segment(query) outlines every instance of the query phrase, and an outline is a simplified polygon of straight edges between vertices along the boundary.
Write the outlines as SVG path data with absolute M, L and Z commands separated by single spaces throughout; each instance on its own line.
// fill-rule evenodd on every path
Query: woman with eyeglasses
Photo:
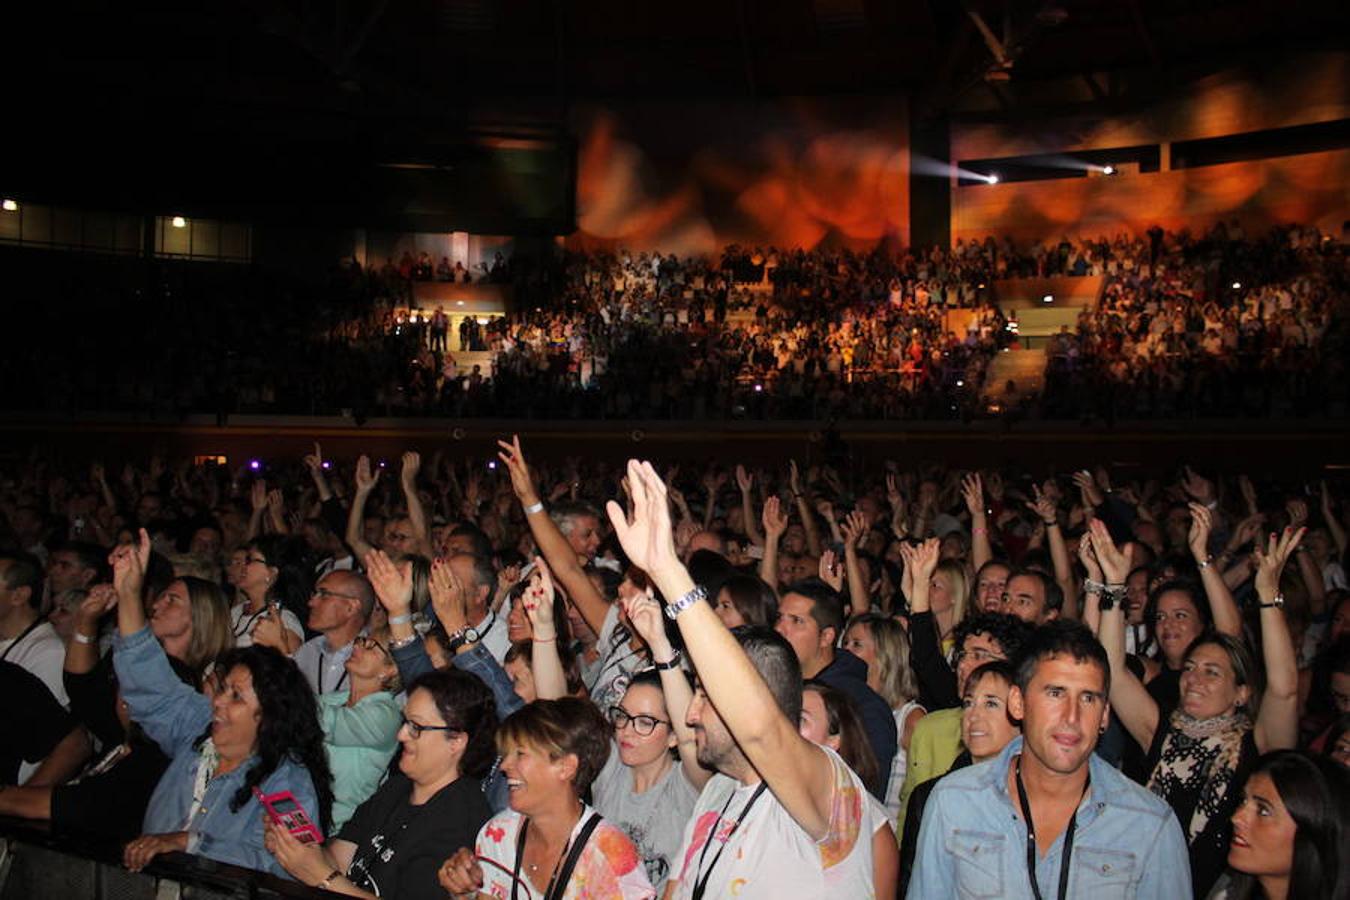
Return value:
M 400 727 L 402 711 L 394 695 L 400 690 L 398 669 L 387 647 L 387 634 L 359 635 L 354 641 L 352 652 L 346 663 L 347 689 L 318 695 L 319 713 L 334 779 L 333 828 L 338 831 L 349 820 L 357 807 L 375 792 L 398 745 L 397 736 Z
M 625 614 L 658 664 L 631 677 L 620 699 L 603 712 L 613 725 L 613 746 L 591 789 L 596 810 L 630 838 L 642 859 L 649 880 L 659 894 L 675 863 L 685 827 L 701 789 L 712 774 L 698 764 L 692 731 L 683 722 L 693 691 L 664 629 L 663 616 L 656 601 L 646 593 L 630 595 L 623 601 Z M 533 682 L 539 697 L 547 700 L 565 695 L 564 671 L 555 648 L 551 573 L 540 559 L 519 605 L 530 620 L 534 637 L 532 645 Z
M 282 626 L 280 642 L 284 642 L 283 652 L 292 653 L 304 642 L 304 628 L 293 610 L 306 608 L 310 593 L 307 573 L 312 567 L 307 568 L 303 558 L 304 542 L 282 536 L 269 536 L 250 541 L 243 549 L 242 568 L 231 576 L 242 599 L 231 608 L 230 617 L 236 647 L 247 647 L 253 644 L 253 631 L 270 616 L 279 612 Z
M 283 829 L 268 824 L 266 832 L 267 846 L 287 872 L 306 884 L 355 897 L 444 898 L 437 872 L 445 858 L 460 847 L 471 846 L 491 812 L 480 783 L 494 761 L 495 705 L 490 690 L 475 676 L 452 668 L 425 673 L 410 684 L 398 734 L 402 749 L 396 770 L 357 811 L 327 846 L 302 843 Z M 364 657 L 365 649 L 358 647 L 357 655 Z

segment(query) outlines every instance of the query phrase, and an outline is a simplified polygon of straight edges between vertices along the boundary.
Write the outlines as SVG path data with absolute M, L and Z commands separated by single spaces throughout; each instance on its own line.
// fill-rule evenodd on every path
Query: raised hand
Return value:
M 1270 533 L 1264 551 L 1259 540 L 1254 549 L 1257 568 L 1255 579 L 1255 586 L 1260 597 L 1267 602 L 1279 592 L 1280 577 L 1288 560 L 1303 538 L 1306 528 L 1284 528 L 1281 534 Z
M 762 514 L 762 522 L 765 533 L 766 542 L 772 541 L 776 542 L 786 530 L 788 525 L 788 515 L 783 511 L 781 501 L 777 495 L 771 495 L 764 502 Z
M 1038 486 L 1033 484 L 1034 499 L 1026 502 L 1026 506 L 1037 515 L 1043 525 L 1047 527 L 1057 521 L 1058 512 L 1054 503 Z
M 467 626 L 467 594 L 466 587 L 454 573 L 448 560 L 437 557 L 432 563 L 429 581 L 429 591 L 434 612 L 447 634 L 452 635 Z
M 1123 548 L 1118 548 L 1104 522 L 1098 518 L 1094 518 L 1090 524 L 1093 548 L 1100 564 L 1107 584 L 1116 585 L 1124 584 L 1130 569 L 1129 543 Z
M 534 639 L 544 641 L 556 639 L 556 624 L 554 620 L 554 609 L 555 589 L 551 573 L 543 559 L 535 556 L 535 569 L 531 574 L 529 584 L 521 598 L 522 605 L 531 625 Z
M 634 509 L 632 521 L 628 521 L 623 509 L 612 500 L 607 503 L 606 509 L 621 545 L 630 561 L 655 578 L 658 571 L 679 566 L 679 559 L 675 551 L 665 487 L 649 462 L 629 460 L 627 468 Z
M 380 603 L 391 617 L 408 613 L 411 608 L 413 592 L 412 565 L 410 560 L 406 560 L 399 565 L 395 565 L 384 551 L 374 548 L 366 556 L 364 562 L 368 577 Z
M 1078 558 L 1085 568 L 1087 576 L 1091 581 L 1103 582 L 1103 571 L 1097 557 L 1092 538 L 1092 532 L 1089 530 L 1082 535 L 1078 544 Z
M 1210 510 L 1201 503 L 1192 502 L 1187 505 L 1191 513 L 1191 522 L 1188 537 L 1188 545 L 1196 561 L 1202 563 L 1209 558 L 1208 546 L 1212 530 L 1212 515 Z
M 752 490 L 753 482 L 753 475 L 747 472 L 743 465 L 738 464 L 735 469 L 735 475 L 738 486 L 742 494 L 748 494 Z
M 1073 472 L 1072 480 L 1079 489 L 1085 506 L 1097 507 L 1104 502 L 1105 498 L 1094 477 L 1087 469 Z
M 663 611 L 650 590 L 632 594 L 622 602 L 624 611 L 633 628 L 654 654 L 667 650 L 669 646 L 669 639 L 665 630 Z
M 275 488 L 267 492 L 266 498 L 268 510 L 275 516 L 280 517 L 284 515 L 286 506 L 284 496 L 281 490 Z
M 852 510 L 840 524 L 844 547 L 847 550 L 856 548 L 863 537 L 867 532 L 869 528 L 867 515 L 858 510 Z
M 320 443 L 316 441 L 314 444 L 314 453 L 306 455 L 303 459 L 305 465 L 313 476 L 321 475 L 323 471 L 323 457 Z
M 1246 474 L 1238 475 L 1238 486 L 1250 515 L 1254 515 L 1259 511 L 1259 507 L 1257 495 L 1255 488 L 1251 480 Z
M 839 564 L 834 550 L 826 549 L 820 557 L 818 571 L 820 579 L 828 584 L 837 592 L 842 592 L 844 585 L 844 573 L 842 568 Z
M 979 472 L 973 472 L 963 478 L 961 485 L 962 494 L 966 507 L 973 519 L 987 516 L 984 500 L 982 480 Z
M 795 460 L 789 460 L 789 483 L 791 491 L 795 496 L 802 493 L 801 489 L 799 469 Z
M 75 614 L 75 627 L 80 633 L 91 634 L 96 632 L 100 619 L 118 605 L 118 592 L 112 584 L 102 583 L 93 585 L 86 596 L 81 602 Z
M 1308 520 L 1308 505 L 1303 499 L 1291 499 L 1286 503 L 1285 508 L 1290 520 L 1290 528 L 1296 529 L 1305 526 Z
M 400 476 L 403 487 L 407 490 L 414 490 L 421 465 L 421 458 L 419 453 L 415 451 L 407 451 L 402 455 Z
M 113 584 L 119 596 L 132 599 L 139 604 L 152 547 L 150 538 L 145 529 L 138 529 L 137 543 L 120 545 L 113 550 L 108 560 L 113 570 Z
M 1258 512 L 1240 521 L 1234 530 L 1226 548 L 1229 553 L 1235 552 L 1240 548 L 1257 538 L 1260 533 L 1265 518 L 1264 514 Z
M 284 623 L 279 605 L 270 601 L 265 605 L 266 613 L 257 619 L 250 633 L 253 644 L 260 646 L 267 646 L 287 653 L 286 640 L 287 629 Z
M 526 507 L 539 502 L 537 490 L 531 473 L 523 453 L 518 435 L 513 435 L 510 443 L 499 439 L 498 444 L 500 450 L 497 457 L 506 466 L 515 495 Z
M 263 478 L 254 481 L 251 487 L 250 497 L 252 510 L 256 513 L 262 512 L 266 510 L 268 506 L 268 492 L 266 482 Z
M 372 470 L 369 457 L 362 454 L 358 459 L 355 471 L 355 485 L 358 493 L 366 495 L 373 491 L 378 482 L 380 475 L 379 469 Z
M 936 538 L 930 538 L 917 545 L 907 545 L 910 550 L 910 556 L 906 560 L 906 564 L 912 568 L 914 577 L 916 581 L 921 579 L 925 584 L 930 580 L 937 567 L 940 556 L 940 540 Z

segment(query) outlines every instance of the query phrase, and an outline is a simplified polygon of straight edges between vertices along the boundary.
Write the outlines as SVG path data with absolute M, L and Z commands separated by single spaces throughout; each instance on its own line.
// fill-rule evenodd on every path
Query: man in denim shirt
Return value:
M 1109 669 L 1104 650 L 1087 628 L 1073 621 L 1054 621 L 1038 629 L 1024 648 L 1008 700 L 1009 714 L 1022 720 L 1023 737 L 1012 742 L 996 759 L 946 775 L 933 791 L 924 815 L 908 897 L 1093 898 L 1182 898 L 1192 894 L 1186 844 L 1178 823 L 1167 805 L 1092 753 L 1108 718 Z

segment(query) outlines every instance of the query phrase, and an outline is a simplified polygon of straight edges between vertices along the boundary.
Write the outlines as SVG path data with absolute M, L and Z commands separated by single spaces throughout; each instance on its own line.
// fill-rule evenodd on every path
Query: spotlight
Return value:
M 174 228 L 186 228 L 187 222 L 185 218 L 181 216 L 173 216 L 171 223 Z
M 324 460 L 321 464 L 322 469 L 326 470 L 331 469 L 332 463 L 328 460 Z
M 1241 282 L 1238 281 L 1234 281 L 1231 286 L 1233 290 L 1241 290 L 1242 286 Z
M 465 305 L 465 301 L 463 300 L 457 300 L 456 302 L 457 306 L 461 306 L 461 307 Z
M 260 470 L 262 465 L 260 460 L 256 459 L 252 459 L 249 463 L 249 468 L 254 471 Z
M 1108 164 L 1102 168 L 1102 174 L 1109 176 L 1116 174 L 1116 170 L 1117 171 L 1113 165 Z
M 17 201 L 6 197 L 1 204 L 4 211 L 11 212 L 17 211 L 19 207 Z
M 956 382 L 956 386 L 959 387 L 964 387 L 965 383 L 963 379 L 958 379 Z
M 763 384 L 756 383 L 754 386 L 754 392 L 759 393 L 763 391 Z
M 996 173 L 990 173 L 986 178 L 987 183 L 991 185 L 997 185 L 1000 181 L 1000 176 Z
M 1042 302 L 1045 304 L 1051 304 L 1054 300 L 1054 296 L 1051 294 L 1047 294 L 1042 296 Z

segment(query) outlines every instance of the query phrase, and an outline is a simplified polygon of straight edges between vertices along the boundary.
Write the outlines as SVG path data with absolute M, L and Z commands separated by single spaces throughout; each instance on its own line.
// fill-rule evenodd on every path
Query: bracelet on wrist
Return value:
M 664 662 L 657 661 L 653 660 L 653 667 L 659 671 L 666 671 L 679 668 L 683 658 L 681 651 L 675 648 L 670 659 Z
M 537 644 L 541 643 L 545 643 L 556 642 L 557 638 L 555 634 L 555 636 L 547 638 L 532 637 L 532 642 Z
M 400 625 L 410 623 L 413 617 L 410 611 L 396 616 L 389 617 L 387 621 L 389 625 Z
M 98 642 L 96 636 L 88 636 L 77 631 L 72 633 L 72 639 L 77 643 L 83 645 L 92 645 Z
M 1209 568 L 1213 563 L 1215 558 L 1212 556 L 1207 556 L 1201 560 L 1197 560 L 1198 569 L 1203 570 Z
M 334 869 L 321 881 L 314 886 L 320 889 L 327 891 L 334 880 L 343 877 L 343 872 L 339 869 Z
M 542 501 L 538 501 L 534 503 L 524 507 L 524 512 L 529 516 L 544 510 L 544 505 Z
M 1101 594 L 1106 588 L 1106 584 L 1087 577 L 1084 581 L 1084 591 L 1088 594 Z
M 391 651 L 400 649 L 409 646 L 419 639 L 419 635 L 414 630 L 414 633 L 406 637 L 396 640 L 390 642 L 388 646 Z

